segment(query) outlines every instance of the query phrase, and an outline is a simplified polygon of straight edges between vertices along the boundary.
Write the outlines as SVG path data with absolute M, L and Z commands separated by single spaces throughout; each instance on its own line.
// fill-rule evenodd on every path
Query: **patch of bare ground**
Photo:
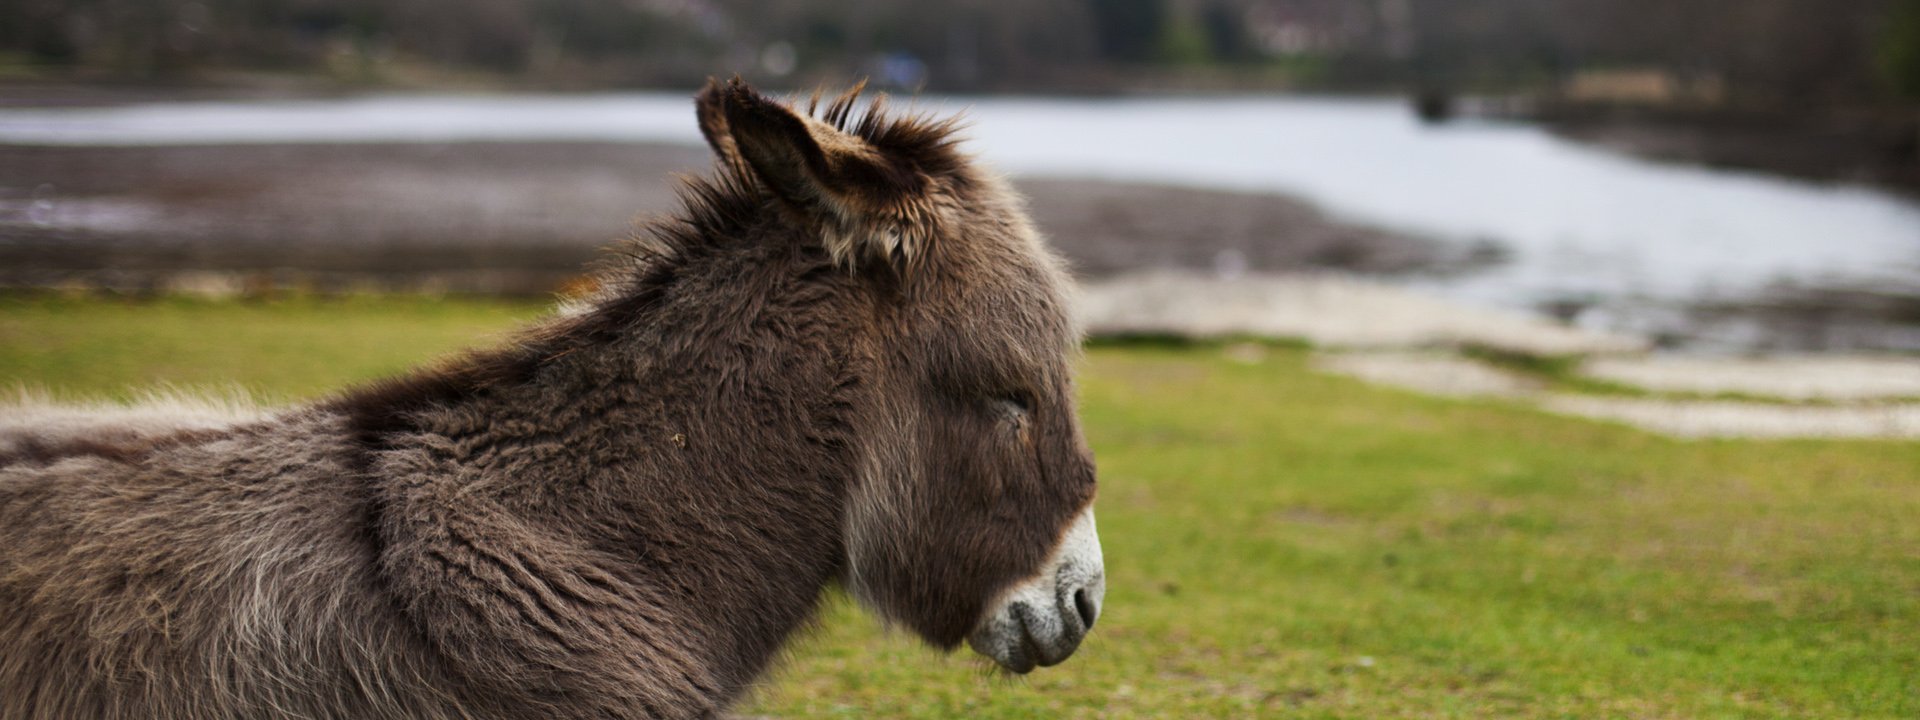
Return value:
M 1920 404 L 1869 406 L 1787 406 L 1765 403 L 1725 401 L 1692 401 L 1562 395 L 1543 398 L 1540 406 L 1553 412 L 1622 423 L 1668 435 L 1686 438 L 1861 438 L 1920 439 Z
M 1777 360 L 1732 358 L 1622 357 L 1591 359 L 1578 370 L 1630 390 L 1645 392 L 1738 393 L 1754 400 L 1584 394 L 1557 390 L 1547 381 L 1465 357 L 1441 353 L 1322 353 L 1313 364 L 1320 370 L 1387 386 L 1448 397 L 1499 397 L 1525 401 L 1550 412 L 1630 425 L 1648 431 L 1679 438 L 1744 438 L 1767 439 L 1809 438 L 1920 439 L 1920 403 L 1911 401 L 1910 373 L 1917 370 L 1913 360 L 1898 358 L 1785 358 Z M 1849 404 L 1806 405 L 1795 400 L 1845 400 Z
M 1646 348 L 1645 341 L 1637 337 L 1589 331 L 1532 315 L 1461 305 L 1350 276 L 1254 274 L 1230 277 L 1191 272 L 1157 271 L 1089 281 L 1082 284 L 1080 303 L 1083 320 L 1090 333 L 1109 335 L 1163 335 L 1194 338 L 1248 336 L 1302 339 L 1321 347 L 1384 348 L 1480 346 L 1529 355 L 1552 356 L 1631 352 Z
M 1385 352 L 1381 353 L 1341 353 L 1323 354 L 1316 358 L 1314 365 L 1321 370 L 1350 376 L 1377 384 L 1416 389 L 1425 393 L 1452 397 L 1523 396 L 1541 391 L 1541 382 L 1457 355 L 1431 352 Z
M 1650 356 L 1597 358 L 1584 363 L 1579 371 L 1588 376 L 1658 392 L 1710 395 L 1731 394 L 1797 400 L 1834 401 L 1857 401 L 1920 398 L 1920 358 L 1893 356 L 1814 356 L 1702 357 L 1655 355 Z

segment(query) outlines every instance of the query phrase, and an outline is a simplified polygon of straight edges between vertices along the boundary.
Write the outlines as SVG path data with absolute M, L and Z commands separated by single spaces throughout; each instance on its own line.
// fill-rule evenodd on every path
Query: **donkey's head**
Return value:
M 854 414 L 860 465 L 844 522 L 845 582 L 864 604 L 945 649 L 963 641 L 1016 673 L 1059 662 L 1072 653 L 1098 617 L 1104 594 L 1104 567 L 1093 520 L 1094 466 L 1078 428 L 1069 368 L 1079 340 L 1067 306 L 1067 279 L 1031 226 L 1019 199 L 1003 181 L 978 171 L 954 148 L 953 123 L 887 119 L 876 106 L 856 114 L 855 90 L 814 115 L 762 97 L 738 81 L 710 84 L 699 100 L 701 128 L 729 172 L 761 186 L 789 219 L 849 272 L 873 309 L 859 337 L 848 338 L 861 366 L 862 397 Z

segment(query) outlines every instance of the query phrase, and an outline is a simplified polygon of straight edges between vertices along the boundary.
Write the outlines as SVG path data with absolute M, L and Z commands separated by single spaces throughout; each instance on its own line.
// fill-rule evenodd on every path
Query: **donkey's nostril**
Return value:
M 1091 631 L 1097 616 L 1097 611 L 1086 588 L 1081 588 L 1076 590 L 1073 597 L 1075 609 L 1083 623 L 1083 629 Z

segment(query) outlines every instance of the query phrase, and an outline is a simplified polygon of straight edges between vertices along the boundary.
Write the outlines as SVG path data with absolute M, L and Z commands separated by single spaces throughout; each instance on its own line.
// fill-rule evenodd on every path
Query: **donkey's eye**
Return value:
M 1023 392 L 1015 392 L 998 397 L 996 404 L 1011 416 L 1018 417 L 1024 416 L 1030 413 L 1032 409 L 1032 401 L 1030 396 Z

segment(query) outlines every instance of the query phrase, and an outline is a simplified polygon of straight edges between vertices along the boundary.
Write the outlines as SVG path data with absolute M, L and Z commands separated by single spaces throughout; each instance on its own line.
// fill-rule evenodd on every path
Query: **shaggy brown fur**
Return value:
M 1094 470 L 1077 428 L 1068 369 L 1076 338 L 1063 298 L 1064 279 L 1005 184 L 976 170 L 954 149 L 949 124 L 857 113 L 851 93 L 814 118 L 765 99 L 738 82 L 711 85 L 699 100 L 701 124 L 722 162 L 715 178 L 689 182 L 685 215 L 655 226 L 600 275 L 605 289 L 582 310 L 557 316 L 512 344 L 303 409 L 177 434 L 140 434 L 123 447 L 34 445 L 0 466 L 0 718 L 606 718 L 715 716 L 744 692 L 837 579 L 878 612 L 944 649 L 961 641 L 1001 591 L 1039 569 L 1068 521 L 1092 501 Z

